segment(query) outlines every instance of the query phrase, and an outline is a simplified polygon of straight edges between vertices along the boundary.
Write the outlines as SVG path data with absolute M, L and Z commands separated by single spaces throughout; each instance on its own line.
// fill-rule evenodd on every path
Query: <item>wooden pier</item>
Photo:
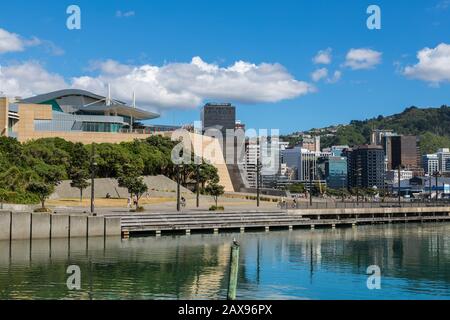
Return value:
M 191 234 L 195 232 L 202 233 L 240 232 L 253 231 L 292 230 L 300 228 L 316 229 L 320 227 L 335 228 L 341 226 L 353 226 L 369 224 L 405 223 L 412 222 L 418 223 L 450 221 L 450 207 L 422 207 L 418 208 L 397 208 L 357 209 L 328 209 L 292 210 L 276 212 L 219 213 L 202 212 L 190 213 L 167 213 L 129 214 L 121 216 L 122 236 L 151 235 L 160 236 L 170 234 Z

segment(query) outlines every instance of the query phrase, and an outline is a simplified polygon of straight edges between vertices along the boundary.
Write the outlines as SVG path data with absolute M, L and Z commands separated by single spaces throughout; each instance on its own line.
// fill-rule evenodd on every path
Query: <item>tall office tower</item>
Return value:
M 327 158 L 321 158 L 324 159 L 324 180 L 326 180 L 328 187 L 334 189 L 341 189 L 347 187 L 348 174 L 347 173 L 348 170 L 347 165 L 347 158 L 339 156 L 331 156 Z
M 228 103 L 208 103 L 201 109 L 201 119 L 203 127 L 203 133 L 210 129 L 210 134 L 219 139 L 222 145 L 223 154 L 227 161 L 227 163 L 236 163 L 231 159 L 227 158 L 232 156 L 227 154 L 227 144 L 229 144 L 228 149 L 233 149 L 230 151 L 235 151 L 232 147 L 236 148 L 234 141 L 227 141 L 226 137 L 228 132 L 226 131 L 234 133 L 236 129 L 236 107 Z M 220 133 L 222 137 L 216 137 Z M 213 130 L 218 130 L 217 134 Z
M 320 176 L 318 163 L 320 159 L 326 159 L 330 157 L 332 153 L 322 152 L 312 152 L 303 148 L 300 157 L 300 166 L 298 170 L 298 179 L 303 181 L 314 180 L 321 180 L 322 177 Z
M 293 173 L 292 177 L 294 181 L 299 179 L 299 170 L 301 166 L 300 163 L 302 148 L 300 147 L 296 147 L 294 148 L 285 148 L 287 149 L 281 151 L 282 163 L 286 165 Z
M 236 107 L 228 103 L 221 103 L 223 104 L 215 103 L 207 103 L 203 108 L 201 112 L 201 120 L 203 124 L 203 129 L 204 131 L 211 128 L 217 129 L 225 133 L 227 129 L 235 130 L 236 124 Z
M 432 174 L 438 171 L 439 171 L 439 158 L 437 154 L 427 154 L 422 157 L 422 165 L 425 173 L 429 175 L 434 175 Z
M 420 164 L 420 156 L 417 136 L 386 136 L 382 138 L 383 142 L 383 147 L 386 155 L 387 161 L 387 170 L 396 170 L 400 165 L 404 168 L 408 170 L 417 171 L 421 171 Z
M 348 179 L 348 188 L 372 188 L 376 186 L 378 189 L 384 188 L 385 168 L 384 162 L 385 158 L 384 151 L 381 146 L 369 145 L 365 145 L 343 151 L 345 156 L 347 157 Z
M 439 163 L 439 166 L 438 171 L 442 173 L 450 173 L 450 149 L 446 148 L 444 148 L 438 150 L 437 155 Z
M 373 130 L 371 136 L 371 145 L 382 145 L 383 143 L 383 138 L 386 137 L 393 136 L 397 135 L 392 131 L 394 130 L 381 130 L 375 129 L 377 130 Z

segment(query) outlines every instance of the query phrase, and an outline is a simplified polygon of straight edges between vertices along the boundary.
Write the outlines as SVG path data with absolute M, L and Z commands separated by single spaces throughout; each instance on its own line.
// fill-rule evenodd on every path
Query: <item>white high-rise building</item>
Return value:
M 268 142 L 266 141 L 259 144 L 258 143 L 257 139 L 249 139 L 246 144 L 245 163 L 244 167 L 245 169 L 247 182 L 250 188 L 257 188 L 257 172 L 258 158 L 260 163 L 261 169 L 260 173 L 261 175 L 261 183 L 263 183 L 264 177 L 271 177 L 274 179 L 281 174 L 282 167 L 281 166 L 281 151 L 285 148 L 286 144 L 282 142 L 276 141 Z M 285 167 L 284 171 L 286 171 Z
M 310 179 L 314 180 L 318 178 L 319 174 L 318 173 L 317 160 L 322 157 L 328 157 L 332 156 L 332 152 L 311 152 L 310 150 L 298 147 L 290 149 L 282 150 L 282 161 L 290 168 L 297 171 L 296 180 L 300 180 L 305 181 Z
M 431 175 L 436 172 L 439 171 L 439 158 L 437 154 L 427 154 L 422 157 L 422 162 L 423 168 L 426 174 Z
M 442 173 L 446 173 L 450 172 L 450 149 L 446 148 L 444 148 L 438 150 L 437 155 L 439 162 L 439 171 Z

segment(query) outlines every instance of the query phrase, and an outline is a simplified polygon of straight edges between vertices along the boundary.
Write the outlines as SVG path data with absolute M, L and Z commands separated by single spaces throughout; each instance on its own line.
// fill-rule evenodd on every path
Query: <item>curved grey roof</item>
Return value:
M 39 95 L 21 100 L 21 103 L 40 104 L 53 100 L 68 100 L 63 104 L 67 104 L 65 112 L 70 112 L 70 109 L 91 112 L 103 113 L 109 111 L 113 113 L 117 112 L 118 114 L 132 116 L 137 120 L 146 120 L 160 118 L 159 114 L 136 108 L 131 107 L 124 102 L 118 100 L 112 99 L 110 106 L 106 105 L 105 101 L 106 97 L 87 91 L 78 89 L 66 89 Z M 72 101 L 75 99 L 69 99 L 72 97 L 83 97 L 77 101 Z

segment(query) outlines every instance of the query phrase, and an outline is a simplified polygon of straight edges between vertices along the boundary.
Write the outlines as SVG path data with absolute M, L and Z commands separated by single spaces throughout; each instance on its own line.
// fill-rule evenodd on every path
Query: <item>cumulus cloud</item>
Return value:
M 322 68 L 315 70 L 311 75 L 311 77 L 314 82 L 317 82 L 324 78 L 328 77 L 328 69 L 326 68 Z
M 42 41 L 37 38 L 25 39 L 17 34 L 9 32 L 1 28 L 0 29 L 0 54 L 10 52 L 17 52 L 24 51 L 25 47 L 32 46 L 40 45 Z
M 404 75 L 410 78 L 423 80 L 435 84 L 450 81 L 450 44 L 442 43 L 435 48 L 429 48 L 427 47 L 419 51 L 417 54 L 418 63 L 412 66 L 407 66 L 403 71 Z
M 328 48 L 324 50 L 320 50 L 313 59 L 313 62 L 316 64 L 330 64 L 332 60 L 332 49 L 330 48 Z
M 24 38 L 19 35 L 0 28 L 0 54 L 4 53 L 13 52 L 20 52 L 24 51 L 27 47 L 40 46 L 48 53 L 52 55 L 60 55 L 64 54 L 64 50 L 55 45 L 53 42 L 46 40 L 42 40 L 36 37 L 33 37 L 29 39 Z
M 331 74 L 330 76 L 329 70 L 326 68 L 322 68 L 315 70 L 311 75 L 311 77 L 314 82 L 318 82 L 322 80 L 324 80 L 328 83 L 334 83 L 338 82 L 341 78 L 342 74 L 342 72 L 338 70 Z
M 327 82 L 331 83 L 335 83 L 339 81 L 340 80 L 342 76 L 342 72 L 338 70 L 334 72 L 332 77 L 327 79 Z
M 137 66 L 122 64 L 113 60 L 99 61 L 92 63 L 90 70 L 95 72 L 95 75 L 84 75 L 72 78 L 66 83 L 61 76 L 49 73 L 39 64 L 31 63 L 3 68 L 0 78 L 0 87 L 6 88 L 5 92 L 9 94 L 27 96 L 46 92 L 67 87 L 89 90 L 101 94 L 106 94 L 107 83 L 111 84 L 112 92 L 115 98 L 122 100 L 129 101 L 134 90 L 140 105 L 156 108 L 174 107 L 183 108 L 191 108 L 196 107 L 207 101 L 227 101 L 239 103 L 270 103 L 298 97 L 315 91 L 314 86 L 306 82 L 297 80 L 281 65 L 264 63 L 258 65 L 242 61 L 238 61 L 228 67 L 224 67 L 203 61 L 200 57 L 194 57 L 190 63 L 172 63 L 159 66 L 149 64 Z M 20 72 L 15 70 L 24 70 Z
M 354 70 L 371 69 L 377 65 L 381 63 L 382 52 L 380 52 L 369 49 L 359 48 L 361 49 L 350 49 L 346 56 L 346 60 L 344 66 L 348 67 Z
M 26 97 L 41 93 L 63 89 L 68 87 L 68 86 L 64 79 L 59 75 L 50 73 L 40 64 L 37 62 L 31 61 L 25 63 L 8 66 L 0 66 L 0 90 L 5 94 L 12 97 L 17 96 Z

